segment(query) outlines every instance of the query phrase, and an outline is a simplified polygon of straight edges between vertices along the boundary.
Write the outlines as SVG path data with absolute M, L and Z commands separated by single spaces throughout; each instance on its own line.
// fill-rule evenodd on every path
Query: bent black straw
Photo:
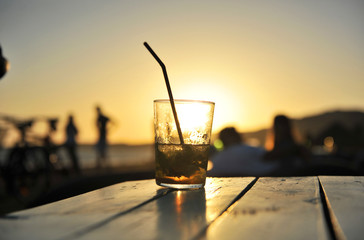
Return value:
M 179 122 L 177 114 L 175 107 L 174 101 L 171 89 L 169 82 L 167 73 L 166 68 L 164 64 L 152 49 L 148 44 L 147 42 L 144 42 L 144 45 L 156 60 L 158 62 L 162 69 L 165 80 L 166 85 L 168 92 L 169 97 L 175 121 L 177 128 L 178 133 L 181 145 L 182 144 L 184 144 L 182 133 Z

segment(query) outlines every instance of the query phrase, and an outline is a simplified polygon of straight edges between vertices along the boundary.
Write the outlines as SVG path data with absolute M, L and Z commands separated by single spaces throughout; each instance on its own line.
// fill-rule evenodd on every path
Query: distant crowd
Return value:
M 96 120 L 96 125 L 98 133 L 98 139 L 95 145 L 96 155 L 96 167 L 105 167 L 107 164 L 107 157 L 108 143 L 107 139 L 108 131 L 108 125 L 113 122 L 109 117 L 104 114 L 100 106 L 96 106 L 97 117 Z M 66 128 L 66 141 L 64 145 L 66 148 L 72 161 L 74 168 L 76 172 L 80 173 L 79 162 L 76 149 L 77 143 L 76 139 L 78 132 L 77 128 L 74 123 L 72 114 L 71 116 L 70 114 Z
M 37 117 L 24 120 L 5 115 L 0 115 L 0 121 L 7 127 L 1 129 L 0 140 L 5 136 L 7 131 L 3 129 L 16 129 L 19 136 L 13 145 L 7 157 L 11 156 L 11 153 L 23 149 L 31 148 L 33 146 L 43 147 L 42 148 L 46 154 L 46 158 L 49 164 L 56 163 L 63 168 L 64 163 L 59 161 L 58 152 L 60 148 L 64 149 L 70 160 L 72 168 L 76 174 L 81 174 L 81 170 L 78 153 L 78 139 L 79 131 L 72 114 L 69 114 L 67 122 L 64 131 L 65 141 L 60 144 L 55 141 L 55 136 L 58 130 L 58 118 Z M 112 119 L 103 113 L 100 106 L 96 106 L 96 113 L 97 113 L 95 125 L 98 133 L 98 137 L 94 147 L 96 154 L 96 167 L 105 167 L 109 164 L 107 163 L 108 153 L 108 132 L 110 125 L 114 123 Z M 45 135 L 41 134 L 35 134 L 30 130 L 36 121 L 43 121 L 44 119 L 47 124 L 47 131 Z M 9 125 L 13 126 L 15 128 L 8 128 Z M 7 159 L 6 162 L 11 160 Z
M 292 124 L 290 119 L 284 115 L 277 115 L 274 119 L 272 127 L 267 137 L 267 149 L 260 147 L 250 146 L 245 143 L 242 135 L 233 127 L 229 127 L 222 130 L 219 134 L 219 139 L 223 144 L 223 150 L 213 154 L 211 158 L 212 166 L 208 173 L 209 176 L 215 176 L 219 177 L 230 176 L 281 176 L 331 174 L 335 175 L 339 174 L 352 175 L 362 174 L 364 167 L 364 158 L 359 158 L 350 162 L 337 158 L 333 155 L 324 158 L 313 155 L 308 148 L 298 142 L 295 138 Z

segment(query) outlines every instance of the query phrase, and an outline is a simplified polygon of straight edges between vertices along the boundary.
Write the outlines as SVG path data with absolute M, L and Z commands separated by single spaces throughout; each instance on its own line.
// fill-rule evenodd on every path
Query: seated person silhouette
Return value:
M 222 151 L 216 154 L 212 158 L 213 168 L 208 172 L 208 176 L 214 176 L 219 177 L 226 176 L 264 176 L 268 175 L 276 169 L 278 165 L 276 162 L 269 162 L 263 161 L 263 156 L 265 152 L 263 148 L 254 147 L 244 144 L 241 135 L 237 132 L 235 128 L 230 127 L 222 130 L 219 134 L 219 139 L 223 142 L 224 148 Z
M 277 115 L 274 119 L 271 135 L 268 135 L 267 140 L 267 145 L 271 144 L 272 149 L 265 154 L 264 158 L 266 161 L 279 163 L 279 169 L 275 174 L 282 175 L 293 175 L 303 169 L 309 158 L 309 153 L 307 149 L 303 146 L 297 143 L 294 136 L 293 131 L 292 125 L 290 120 L 287 116 L 283 115 Z

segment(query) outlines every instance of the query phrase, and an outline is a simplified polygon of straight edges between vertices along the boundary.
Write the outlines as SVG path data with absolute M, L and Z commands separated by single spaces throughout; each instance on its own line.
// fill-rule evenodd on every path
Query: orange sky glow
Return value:
M 161 68 L 143 45 L 146 40 L 166 65 L 175 99 L 196 99 L 216 102 L 213 132 L 217 132 L 226 126 L 234 126 L 241 131 L 251 131 L 269 127 L 275 114 L 284 113 L 292 117 L 298 117 L 334 109 L 364 109 L 364 3 L 357 1 L 223 1 L 185 1 L 181 2 L 149 1 L 49 1 L 0 1 L 0 42 L 5 56 L 11 62 L 11 69 L 0 82 L 0 113 L 21 117 L 46 116 L 56 117 L 60 119 L 57 137 L 58 142 L 63 142 L 65 122 L 69 113 L 73 113 L 80 132 L 79 143 L 95 143 L 97 135 L 95 124 L 96 118 L 95 106 L 100 105 L 103 110 L 116 123 L 111 126 L 109 138 L 111 143 L 143 144 L 153 142 L 153 99 L 168 98 Z M 39 122 L 38 131 L 44 131 L 44 126 Z

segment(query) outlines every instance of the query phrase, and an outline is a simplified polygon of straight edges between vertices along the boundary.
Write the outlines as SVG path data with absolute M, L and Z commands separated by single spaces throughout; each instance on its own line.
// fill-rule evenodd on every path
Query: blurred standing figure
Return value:
M 271 136 L 268 136 L 267 141 L 268 148 L 273 148 L 265 154 L 264 158 L 267 160 L 278 161 L 280 164 L 280 171 L 283 175 L 295 173 L 299 169 L 303 168 L 306 162 L 309 158 L 309 153 L 307 149 L 303 146 L 298 144 L 295 139 L 292 126 L 291 121 L 287 116 L 283 115 L 277 115 L 274 119 Z
M 77 154 L 77 145 L 76 138 L 78 134 L 78 130 L 76 126 L 75 125 L 73 115 L 69 115 L 68 120 L 68 122 L 66 128 L 66 141 L 64 145 L 67 151 L 72 162 L 74 170 L 78 174 L 82 173 L 81 172 L 79 164 L 79 160 Z
M 219 134 L 219 138 L 223 143 L 224 147 L 223 151 L 216 154 L 212 159 L 213 167 L 208 173 L 209 176 L 218 176 L 262 176 L 267 175 L 276 170 L 277 164 L 273 162 L 267 162 L 263 161 L 264 149 L 247 145 L 243 143 L 243 139 L 233 126 L 222 130 Z
M 105 165 L 106 164 L 107 156 L 107 149 L 108 145 L 107 140 L 107 126 L 110 121 L 110 118 L 106 116 L 102 113 L 101 109 L 98 105 L 96 108 L 97 114 L 97 119 L 96 123 L 98 131 L 99 136 L 98 137 L 98 142 L 96 143 L 97 157 L 97 167 L 101 167 L 101 165 Z

